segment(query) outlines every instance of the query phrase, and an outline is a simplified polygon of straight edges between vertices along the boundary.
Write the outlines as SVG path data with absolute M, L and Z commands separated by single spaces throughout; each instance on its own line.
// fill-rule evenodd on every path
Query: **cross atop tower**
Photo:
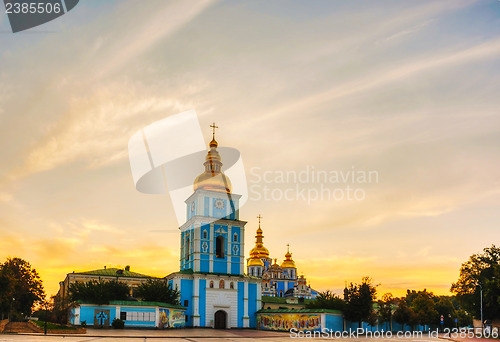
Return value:
M 209 126 L 213 129 L 213 140 L 215 136 L 215 129 L 220 127 L 216 126 L 215 122 L 214 121 L 212 125 Z
M 259 221 L 258 220 L 259 225 L 259 229 L 260 227 L 261 220 L 263 217 L 259 214 L 257 217 Z
M 289 244 L 285 245 L 287 246 L 287 253 L 289 253 Z

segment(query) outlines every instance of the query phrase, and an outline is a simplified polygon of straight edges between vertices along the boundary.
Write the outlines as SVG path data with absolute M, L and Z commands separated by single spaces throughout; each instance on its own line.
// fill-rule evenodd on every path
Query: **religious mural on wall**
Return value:
M 181 310 L 174 309 L 160 308 L 159 311 L 160 316 L 159 325 L 160 328 L 180 328 L 184 327 L 185 323 L 185 316 L 183 311 Z
M 264 330 L 287 331 L 293 328 L 299 331 L 319 331 L 321 328 L 321 314 L 289 313 L 269 313 L 267 314 L 259 314 L 257 324 L 260 329 Z

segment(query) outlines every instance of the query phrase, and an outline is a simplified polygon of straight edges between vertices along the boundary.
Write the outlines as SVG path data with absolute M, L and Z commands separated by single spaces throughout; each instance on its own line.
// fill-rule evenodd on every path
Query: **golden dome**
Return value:
M 267 258 L 269 257 L 269 253 L 268 249 L 261 244 L 256 244 L 256 246 L 250 251 L 250 255 L 253 256 L 253 255 L 259 258 Z
M 209 144 L 210 148 L 204 162 L 205 171 L 196 178 L 194 182 L 193 189 L 195 191 L 199 189 L 231 193 L 232 191 L 232 185 L 228 177 L 221 171 L 222 165 L 221 158 L 217 150 L 218 144 L 214 136 L 212 140 Z
M 247 265 L 250 266 L 259 266 L 263 267 L 264 265 L 263 261 L 260 258 L 256 257 L 251 257 L 248 261 Z
M 281 263 L 281 267 L 284 268 L 296 268 L 295 262 L 292 259 L 292 255 L 289 251 L 289 247 L 287 244 L 287 252 L 285 255 L 285 260 Z
M 256 232 L 256 242 L 255 246 L 250 252 L 250 256 L 252 257 L 265 258 L 269 258 L 269 252 L 267 248 L 263 246 L 263 232 L 260 226 L 260 215 L 258 216 L 259 220 L 259 226 Z

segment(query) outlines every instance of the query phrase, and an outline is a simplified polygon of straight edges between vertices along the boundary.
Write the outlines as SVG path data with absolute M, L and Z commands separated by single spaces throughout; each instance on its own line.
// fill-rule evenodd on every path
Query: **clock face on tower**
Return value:
M 225 208 L 225 204 L 223 200 L 221 199 L 216 199 L 215 202 L 215 208 L 219 209 L 223 209 Z

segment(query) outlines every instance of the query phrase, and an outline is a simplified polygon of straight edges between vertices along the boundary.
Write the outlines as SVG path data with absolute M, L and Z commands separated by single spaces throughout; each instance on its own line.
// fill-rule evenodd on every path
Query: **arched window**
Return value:
M 214 288 L 214 282 L 212 281 L 210 281 L 210 288 Z
M 190 240 L 188 236 L 186 239 L 186 258 L 189 259 L 190 251 Z
M 225 287 L 225 283 L 224 280 L 221 279 L 219 282 L 219 288 L 224 288 Z
M 230 289 L 234 289 L 234 283 L 232 282 L 230 282 Z
M 233 242 L 238 242 L 238 237 L 237 233 L 234 233 L 233 238 Z
M 206 230 L 204 230 L 203 233 L 203 239 L 207 239 L 208 235 Z
M 225 243 L 224 242 L 224 237 L 219 235 L 216 239 L 216 258 L 224 258 L 224 247 Z

